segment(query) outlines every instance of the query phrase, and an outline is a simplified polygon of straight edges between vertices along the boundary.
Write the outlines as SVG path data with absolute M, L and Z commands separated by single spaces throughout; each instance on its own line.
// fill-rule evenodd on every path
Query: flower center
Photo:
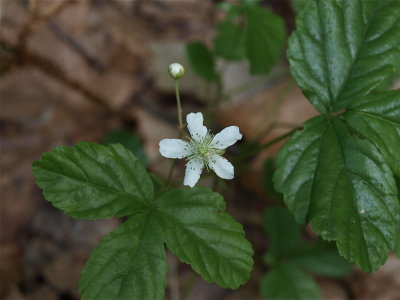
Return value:
M 205 157 L 207 156 L 210 151 L 209 145 L 201 144 L 200 144 L 197 149 L 197 152 L 198 156 Z
M 214 136 L 209 133 L 204 137 L 205 138 L 201 141 L 197 141 L 193 139 L 189 139 L 189 143 L 191 147 L 193 150 L 192 154 L 189 158 L 189 159 L 196 158 L 194 157 L 201 159 L 206 167 L 208 168 L 208 162 L 214 154 L 221 155 L 226 151 L 212 147 L 212 141 Z

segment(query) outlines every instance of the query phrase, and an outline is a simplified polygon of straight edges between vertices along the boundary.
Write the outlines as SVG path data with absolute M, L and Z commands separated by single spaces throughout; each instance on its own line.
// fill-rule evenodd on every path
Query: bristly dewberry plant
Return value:
M 400 256 L 400 208 L 396 183 L 400 186 L 400 90 L 382 91 L 382 87 L 392 78 L 400 64 L 400 0 L 307 0 L 305 4 L 299 6 L 300 13 L 297 19 L 297 28 L 289 40 L 288 58 L 291 72 L 305 95 L 320 114 L 304 123 L 303 130 L 295 132 L 280 151 L 273 180 L 277 191 L 283 193 L 285 203 L 299 224 L 311 223 L 313 228 L 323 239 L 336 242 L 340 254 L 366 271 L 376 270 L 386 260 L 388 251 L 395 250 Z M 223 287 L 235 289 L 248 280 L 253 264 L 253 252 L 241 226 L 226 212 L 223 197 L 209 189 L 196 187 L 175 189 L 170 186 L 173 163 L 162 188 L 156 188 L 159 184 L 132 152 L 117 143 L 105 146 L 94 143 L 80 143 L 71 147 L 58 147 L 46 154 L 33 164 L 34 175 L 47 200 L 70 216 L 76 218 L 93 220 L 101 218 L 124 217 L 128 220 L 103 239 L 92 253 L 83 270 L 80 283 L 82 299 L 163 299 L 166 285 L 167 264 L 165 246 L 182 261 L 189 264 L 204 279 Z M 233 167 L 222 158 L 223 150 L 241 138 L 238 128 L 229 129 L 229 134 L 212 137 L 201 122 L 190 124 L 192 117 L 201 118 L 198 114 L 189 114 L 191 139 L 175 143 L 175 148 L 162 142 L 160 152 L 170 157 L 188 157 L 189 161 L 196 160 L 197 166 L 188 169 L 188 185 L 193 186 L 198 179 L 201 167 L 208 166 L 220 176 L 229 179 L 233 177 Z M 221 56 L 239 55 L 220 48 L 229 37 L 232 29 L 247 31 L 243 36 L 247 42 L 245 51 L 255 74 L 258 67 L 268 69 L 254 45 L 266 37 L 267 14 L 254 4 L 258 0 L 242 0 L 239 5 L 229 5 L 229 17 L 221 28 L 222 37 L 216 38 L 215 45 Z M 185 71 L 179 64 L 173 64 L 168 71 L 175 80 L 180 139 L 185 131 L 179 94 L 179 79 Z M 274 273 L 279 277 L 294 274 L 285 267 Z M 246 18 L 244 25 L 229 20 Z M 282 139 L 285 135 L 267 144 L 269 146 Z M 225 144 L 219 148 L 217 141 Z
M 225 204 L 222 196 L 205 188 L 192 188 L 172 189 L 168 186 L 156 192 L 152 178 L 140 160 L 134 156 L 132 152 L 118 143 L 105 146 L 94 143 L 80 143 L 71 147 L 58 147 L 44 155 L 32 165 L 38 186 L 44 191 L 45 198 L 55 206 L 74 218 L 93 220 L 102 218 L 127 217 L 127 221 L 100 241 L 87 262 L 82 273 L 79 287 L 82 299 L 163 299 L 166 285 L 167 266 L 165 246 L 182 261 L 188 264 L 205 280 L 226 288 L 236 289 L 249 278 L 253 263 L 252 256 L 253 252 L 249 242 L 245 238 L 243 228 L 225 210 Z M 235 136 L 228 134 L 216 135 L 205 148 L 201 142 L 201 138 L 195 134 L 201 132 L 204 126 L 198 123 L 189 123 L 189 130 L 199 144 L 201 149 L 194 149 L 192 144 L 187 145 L 197 151 L 189 154 L 196 156 L 204 148 L 204 158 L 210 154 L 210 165 L 217 173 L 227 171 L 222 169 L 225 165 L 215 162 L 223 157 L 216 158 L 209 153 L 221 151 L 241 137 L 238 129 L 234 130 Z M 178 64 L 171 64 L 169 71 L 176 83 L 180 138 L 184 129 L 181 113 L 178 80 L 183 74 L 183 67 Z M 195 183 L 193 177 L 190 182 L 192 187 Z M 205 136 L 209 136 L 206 129 Z M 167 185 L 171 177 L 166 180 Z
M 313 228 L 323 239 L 335 241 L 341 255 L 350 261 L 355 262 L 365 271 L 374 271 L 387 260 L 388 251 L 394 250 L 399 241 L 400 213 L 398 193 L 395 180 L 400 174 L 400 90 L 376 92 L 376 88 L 389 79 L 400 65 L 400 0 L 309 0 L 301 10 L 296 23 L 297 27 L 289 40 L 288 58 L 291 72 L 306 97 L 321 114 L 304 123 L 304 129 L 295 133 L 280 151 L 277 160 L 277 170 L 274 177 L 275 188 L 284 194 L 285 203 L 299 223 L 311 223 Z

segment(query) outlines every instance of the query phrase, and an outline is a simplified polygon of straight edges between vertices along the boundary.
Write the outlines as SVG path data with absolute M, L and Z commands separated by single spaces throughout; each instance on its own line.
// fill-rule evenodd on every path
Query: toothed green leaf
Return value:
M 261 7 L 255 6 L 250 6 L 245 9 L 246 24 L 245 29 L 245 40 L 246 54 L 250 64 L 250 70 L 252 74 L 266 74 L 273 66 L 279 62 L 285 41 L 285 26 L 281 17 Z
M 156 202 L 157 219 L 163 229 L 167 246 L 180 260 L 189 264 L 205 280 L 226 288 L 236 289 L 248 280 L 253 264 L 252 256 L 253 252 L 250 244 L 245 238 L 242 226 L 226 213 L 223 198 L 218 194 L 203 188 L 189 188 L 187 189 L 173 190 L 160 197 Z
M 348 98 L 365 95 L 378 86 L 383 81 L 393 75 L 400 63 L 400 0 L 333 0 L 329 1 L 309 0 L 307 4 L 307 9 L 302 10 L 296 21 L 296 29 L 289 40 L 288 58 L 290 62 L 292 74 L 308 99 L 322 113 L 335 111 L 340 102 Z
M 358 133 L 362 136 L 370 140 L 381 152 L 383 156 L 395 175 L 400 176 L 400 89 L 394 91 L 384 92 L 361 97 L 357 99 L 353 99 L 349 109 L 350 110 L 346 115 L 346 122 Z
M 153 184 L 141 161 L 134 156 L 132 152 L 120 145 L 103 146 L 95 143 L 80 143 L 71 147 L 60 146 L 50 152 L 43 154 L 39 160 L 33 163 L 33 171 L 38 185 L 43 191 L 44 197 L 56 207 L 73 217 L 87 219 L 109 218 L 115 216 L 125 216 L 141 210 L 153 202 Z
M 397 191 L 392 172 L 379 151 L 369 140 L 362 139 L 351 134 L 340 116 L 331 118 L 320 116 L 307 121 L 304 125 L 304 130 L 298 132 L 282 147 L 277 160 L 277 170 L 273 177 L 276 189 L 284 194 L 285 202 L 299 223 L 306 223 L 311 222 L 314 230 L 325 239 L 336 241 L 340 253 L 351 262 L 356 262 L 364 271 L 374 271 L 386 261 L 388 251 L 393 249 L 396 237 L 396 228 L 399 218 L 399 202 L 397 198 Z
M 216 55 L 217 55 L 228 60 L 232 60 L 234 61 L 243 59 L 245 55 L 244 40 L 244 35 L 243 28 L 229 21 L 225 21 L 218 24 L 217 29 L 217 35 L 214 41 L 214 47 Z
M 152 218 L 152 213 L 147 212 L 135 216 L 131 218 L 118 228 L 102 239 L 91 255 L 89 259 L 86 263 L 80 279 L 80 293 L 83 300 L 112 299 L 163 299 L 166 282 L 167 265 L 163 239 L 161 230 L 156 222 Z
M 200 42 L 192 42 L 186 45 L 186 53 L 191 66 L 195 73 L 200 76 L 206 80 L 210 81 L 214 81 L 218 80 L 218 75 L 216 71 L 214 56 L 213 55 L 204 43 Z

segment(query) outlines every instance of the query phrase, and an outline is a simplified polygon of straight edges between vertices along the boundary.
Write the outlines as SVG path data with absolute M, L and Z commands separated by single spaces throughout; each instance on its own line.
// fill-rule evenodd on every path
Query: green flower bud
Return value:
M 184 74 L 184 68 L 181 64 L 177 63 L 172 63 L 171 65 L 170 63 L 168 70 L 170 75 L 173 79 L 177 79 L 181 78 Z

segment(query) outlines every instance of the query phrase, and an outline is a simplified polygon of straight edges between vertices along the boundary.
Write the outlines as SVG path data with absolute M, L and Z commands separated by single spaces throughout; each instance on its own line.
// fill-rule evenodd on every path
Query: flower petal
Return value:
M 202 172 L 202 170 L 204 165 L 201 159 L 197 158 L 193 158 L 187 163 L 186 168 L 184 181 L 184 185 L 189 185 L 187 186 L 193 187 L 198 181 Z
M 190 145 L 186 142 L 179 139 L 164 139 L 160 141 L 159 146 L 159 150 L 162 156 L 169 158 L 183 158 L 191 154 L 192 151 Z
M 199 113 L 192 113 L 188 114 L 186 118 L 187 120 L 187 126 L 192 138 L 197 141 L 202 141 L 206 135 L 207 133 L 207 129 L 203 124 L 203 117 L 202 113 L 198 112 Z
M 222 130 L 222 131 L 215 135 L 212 141 L 211 146 L 218 149 L 224 149 L 232 145 L 237 141 L 242 139 L 242 135 L 239 130 L 240 129 L 236 126 L 229 126 Z
M 233 179 L 234 177 L 234 168 L 232 164 L 226 159 L 223 157 L 219 155 L 214 155 L 209 159 L 208 164 L 213 171 L 220 177 L 224 179 Z

